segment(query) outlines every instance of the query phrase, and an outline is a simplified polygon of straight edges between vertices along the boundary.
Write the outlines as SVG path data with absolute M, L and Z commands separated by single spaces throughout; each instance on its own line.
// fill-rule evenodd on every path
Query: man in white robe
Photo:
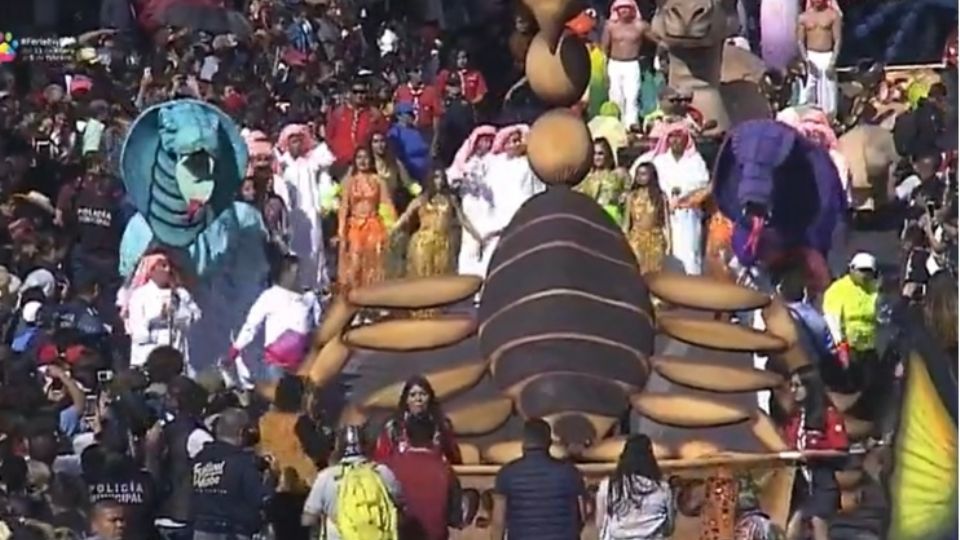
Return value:
M 640 163 L 651 162 L 656 168 L 660 187 L 669 200 L 672 256 L 682 264 L 684 272 L 689 275 L 700 275 L 702 271 L 703 239 L 702 234 L 702 212 L 699 206 L 700 196 L 709 183 L 709 174 L 706 164 L 696 149 L 691 133 L 685 123 L 675 122 L 658 128 L 659 136 L 655 148 L 637 159 L 631 169 L 631 178 Z
M 335 158 L 327 145 L 323 142 L 317 143 L 305 125 L 287 125 L 282 131 L 278 143 L 283 182 L 286 190 L 277 190 L 289 210 L 290 236 L 290 247 L 301 260 L 300 286 L 306 289 L 324 289 L 329 283 L 324 248 L 321 215 L 336 209 L 337 186 L 329 174 L 329 168 L 333 165 Z
M 493 194 L 487 177 L 491 156 L 489 152 L 497 130 L 491 126 L 480 126 L 473 131 L 457 153 L 454 162 L 448 170 L 450 185 L 458 191 L 461 197 L 461 209 L 467 220 L 483 234 L 488 230 L 486 224 L 493 211 Z M 457 269 L 459 274 L 484 276 L 486 267 L 481 244 L 463 227 Z
M 487 183 L 490 187 L 493 199 L 491 210 L 483 224 L 475 226 L 484 238 L 482 267 L 484 276 L 491 270 L 489 266 L 491 258 L 504 231 L 522 205 L 532 197 L 544 191 L 547 187 L 533 173 L 526 155 L 525 139 L 528 129 L 526 125 L 516 125 L 502 129 L 497 135 L 493 145 L 493 154 L 490 158 L 487 173 Z
M 122 310 L 131 340 L 130 362 L 132 366 L 142 366 L 151 352 L 159 346 L 171 346 L 182 353 L 188 373 L 192 375 L 195 371 L 190 361 L 188 339 L 190 327 L 202 316 L 200 310 L 187 290 L 178 284 L 167 257 L 160 254 L 145 255 L 130 285 L 129 295 Z

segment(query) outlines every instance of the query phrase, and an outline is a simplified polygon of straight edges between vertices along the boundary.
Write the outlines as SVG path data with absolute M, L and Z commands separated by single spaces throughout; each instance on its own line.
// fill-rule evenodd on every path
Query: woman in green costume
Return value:
M 576 186 L 575 190 L 588 196 L 601 205 L 604 209 L 619 226 L 622 220 L 621 196 L 625 188 L 627 177 L 626 171 L 617 168 L 610 144 L 603 138 L 596 138 L 593 144 L 593 165 L 591 170 L 581 183 Z

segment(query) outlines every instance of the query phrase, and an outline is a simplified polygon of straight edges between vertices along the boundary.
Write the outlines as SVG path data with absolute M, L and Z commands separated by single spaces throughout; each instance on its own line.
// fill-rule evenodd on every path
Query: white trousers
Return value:
M 625 61 L 610 59 L 607 64 L 607 72 L 609 80 L 609 99 L 619 106 L 621 113 L 621 120 L 626 128 L 639 122 L 639 106 L 638 102 L 641 86 L 641 72 L 639 60 Z
M 833 56 L 832 52 L 807 51 L 807 58 L 810 64 L 809 74 L 802 98 L 802 104 L 817 106 L 829 116 L 835 115 L 837 110 L 838 90 L 836 75 L 827 71 Z

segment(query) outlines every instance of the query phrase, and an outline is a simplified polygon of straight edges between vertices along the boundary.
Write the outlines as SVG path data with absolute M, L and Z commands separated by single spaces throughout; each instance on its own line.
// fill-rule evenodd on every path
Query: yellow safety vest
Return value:
M 858 351 L 876 350 L 875 340 L 877 325 L 877 306 L 878 292 L 875 287 L 863 288 L 855 284 L 850 276 L 846 275 L 836 281 L 826 290 L 823 300 L 823 310 L 825 315 L 839 321 L 844 340 L 848 343 L 851 350 Z

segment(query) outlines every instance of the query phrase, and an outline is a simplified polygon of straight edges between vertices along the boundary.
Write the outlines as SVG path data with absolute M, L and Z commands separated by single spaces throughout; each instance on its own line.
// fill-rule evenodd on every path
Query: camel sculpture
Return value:
M 709 124 L 713 121 L 717 124 L 705 132 L 706 136 L 725 133 L 731 126 L 746 120 L 771 117 L 772 112 L 760 87 L 766 68 L 762 60 L 748 51 L 725 42 L 731 33 L 730 14 L 735 12 L 735 3 L 728 0 L 662 0 L 652 20 L 652 30 L 662 44 L 666 46 L 669 56 L 668 82 L 672 86 L 690 88 L 694 94 L 694 106 L 703 113 L 705 122 Z

